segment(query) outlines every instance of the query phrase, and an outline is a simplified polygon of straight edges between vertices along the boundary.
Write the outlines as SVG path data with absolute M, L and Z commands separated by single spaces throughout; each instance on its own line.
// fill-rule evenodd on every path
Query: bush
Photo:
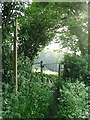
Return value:
M 38 73 L 36 77 L 35 78 L 35 73 L 32 73 L 31 70 L 31 64 L 28 58 L 22 59 L 23 58 L 19 58 L 18 63 L 18 93 L 16 96 L 15 88 L 13 88 L 13 92 L 12 90 L 11 92 L 12 86 L 9 85 L 11 84 L 3 84 L 4 88 L 3 95 L 3 118 L 48 118 L 50 113 L 49 111 L 50 111 L 52 105 L 53 95 L 51 89 L 51 88 L 48 83 L 42 83 L 40 79 L 41 79 L 40 73 L 39 75 Z M 30 79 L 31 77 L 31 81 Z M 33 76 L 30 76 L 31 75 Z
M 87 80 L 87 76 L 88 70 L 87 72 L 88 67 L 88 63 L 87 62 L 83 57 L 79 56 L 72 54 L 74 55 L 68 54 L 67 53 L 64 57 L 64 61 L 63 62 L 64 66 L 63 77 L 62 75 L 63 79 L 70 79 L 68 78 L 73 79 L 74 79 L 74 80 L 78 78 L 79 78 L 86 81 Z
M 29 83 L 27 82 L 26 84 L 22 85 L 17 95 L 16 95 L 14 90 L 13 93 L 9 94 L 6 90 L 4 94 L 5 95 L 3 105 L 3 118 L 48 118 L 49 116 L 49 107 L 52 102 L 52 93 L 48 85 L 44 84 L 43 84 L 39 81 L 35 82 L 31 82 L 29 87 Z M 10 86 L 9 87 L 10 89 Z
M 55 75 L 43 75 L 43 81 L 47 81 L 47 78 L 53 81 L 53 83 L 46 82 L 42 82 L 41 79 L 41 74 L 32 72 L 31 64 L 30 60 L 26 57 L 20 57 L 18 60 L 18 93 L 16 96 L 15 88 L 12 87 L 12 83 L 7 84 L 3 83 L 3 89 L 4 87 L 3 96 L 3 118 L 50 118 L 51 115 L 52 117 L 53 105 L 53 93 L 51 89 L 53 84 L 60 85 L 57 83 L 58 77 Z M 60 87 L 60 98 L 59 110 L 57 114 L 57 118 L 81 118 L 88 117 L 87 103 L 86 100 L 88 98 L 87 93 L 87 88 L 86 88 L 84 83 L 83 82 L 79 82 L 78 80 L 72 83 L 71 82 L 70 80 L 66 81 L 62 81 L 62 87 Z M 13 80 L 12 81 L 13 83 Z
M 59 118 L 87 118 L 89 117 L 89 113 L 87 105 L 88 105 L 88 96 L 87 92 L 88 88 L 86 87 L 85 86 L 84 82 L 79 82 L 78 79 L 75 83 L 71 83 L 71 81 L 67 81 L 63 83 L 62 88 L 61 90 L 60 88 L 60 99 L 59 110 L 57 116 Z

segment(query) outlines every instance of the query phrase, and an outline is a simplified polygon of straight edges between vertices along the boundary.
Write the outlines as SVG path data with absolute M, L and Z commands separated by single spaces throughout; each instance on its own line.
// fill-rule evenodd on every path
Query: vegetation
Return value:
M 42 3 L 33 3 L 31 4 L 27 2 L 26 3 L 22 2 L 18 2 L 14 3 L 10 2 L 3 2 L 2 5 L 2 18 L 3 22 L 2 27 L 2 47 L 3 69 L 4 69 L 3 80 L 0 84 L 2 84 L 3 88 L 3 97 L 2 99 L 3 103 L 2 110 L 2 114 L 3 118 L 10 118 L 14 119 L 19 118 L 59 118 L 89 118 L 88 103 L 88 86 L 86 86 L 85 81 L 88 80 L 88 76 L 87 47 L 87 42 L 85 44 L 84 39 L 87 41 L 87 20 L 85 22 L 86 16 L 86 12 L 87 3 L 75 3 L 71 2 L 59 3 L 50 2 Z M 42 51 L 44 47 L 48 45 L 53 39 L 56 39 L 56 42 L 60 44 L 63 48 L 67 48 L 73 51 L 72 54 L 68 54 L 64 55 L 64 58 L 62 62 L 64 65 L 64 69 L 61 76 L 61 80 L 59 83 L 59 79 L 57 75 L 53 75 L 43 74 L 43 80 L 41 80 L 42 76 L 41 73 L 34 72 L 32 68 L 35 58 L 38 54 L 38 52 Z M 16 18 L 18 22 L 18 46 L 17 44 L 18 52 L 18 91 L 16 95 L 15 84 L 13 80 L 13 35 L 12 31 L 14 30 L 13 23 Z M 82 52 L 78 57 L 77 52 Z M 54 117 L 53 115 L 54 109 L 56 109 Z M 77 32 L 81 30 L 81 34 Z M 77 29 L 78 26 L 81 29 Z M 57 106 L 58 109 L 54 108 Z
M 88 93 L 87 95 L 88 88 L 86 87 L 85 86 L 84 82 L 79 82 L 79 80 L 77 80 L 73 83 L 69 80 L 67 80 L 63 82 L 62 89 L 60 89 L 60 100 L 59 109 L 57 117 L 60 118 L 88 118 L 88 101 L 87 103 L 88 99 Z
M 53 81 L 56 85 L 58 81 L 58 76 L 56 75 L 48 75 L 44 74 L 43 77 L 43 83 L 41 80 L 41 74 L 39 73 L 35 73 L 30 70 L 31 66 L 31 64 L 28 58 L 21 59 L 24 57 L 22 57 L 18 59 L 18 65 L 19 69 L 18 74 L 18 93 L 16 96 L 16 92 L 14 87 L 13 89 L 12 83 L 8 84 L 2 83 L 4 91 L 3 92 L 3 118 L 49 118 L 52 116 L 53 104 L 54 104 L 53 97 L 54 88 L 53 87 Z M 59 88 L 59 105 L 58 103 L 59 110 L 57 113 L 56 118 L 88 118 L 88 96 L 87 92 L 88 88 L 86 87 L 85 86 L 84 82 L 80 82 L 79 80 L 74 80 L 76 81 L 72 83 L 70 80 L 65 80 L 65 82 L 62 78 L 62 84 L 59 86 L 63 86 Z M 22 69 L 22 68 L 26 70 L 24 72 Z M 47 81 L 52 81 L 51 83 Z
M 85 60 L 86 59 L 81 56 L 79 56 L 72 54 L 74 55 L 68 54 L 67 53 L 64 57 L 63 63 L 64 65 L 63 78 L 65 79 L 69 78 L 67 79 L 78 79 L 76 78 L 83 80 L 83 81 L 87 81 L 88 83 L 87 79 L 88 75 L 88 64 L 87 59 Z
M 6 88 L 3 94 L 4 95 L 3 100 L 3 118 L 50 118 L 52 112 L 53 106 L 53 92 L 50 87 L 48 83 L 42 83 L 40 79 L 41 76 L 38 75 L 36 80 L 38 80 L 35 82 L 31 82 L 25 79 L 22 80 L 24 80 L 20 86 L 19 85 L 18 95 L 16 95 L 15 89 L 12 93 L 10 90 L 11 86 L 8 84 L 4 87 Z M 87 88 L 86 88 L 84 83 L 82 81 L 81 84 L 78 80 L 74 83 L 71 83 L 71 81 L 65 81 L 67 82 L 63 83 L 62 90 L 60 87 L 59 104 L 59 110 L 57 114 L 56 118 L 87 118 L 89 117 L 88 113 L 88 109 L 87 105 L 88 105 L 87 101 L 88 99 Z M 34 79 L 32 80 L 34 81 Z M 45 80 L 44 78 L 43 80 Z
M 8 90 L 10 90 L 10 85 L 7 84 L 8 88 L 5 90 L 4 95 L 5 97 L 3 101 L 3 118 L 48 118 L 49 114 L 50 114 L 49 111 L 49 107 L 51 106 L 52 102 L 52 93 L 48 85 L 47 84 L 43 84 L 40 80 L 39 77 L 38 77 L 36 82 L 31 82 L 27 81 L 27 82 L 24 81 L 19 88 L 18 94 L 17 96 L 15 91 L 11 92 L 13 93 L 8 93 Z
M 76 52 L 77 50 L 86 51 L 87 47 L 87 45 L 83 44 L 84 43 L 81 38 L 79 39 L 77 35 L 77 33 L 70 33 L 73 31 L 78 31 L 74 29 L 74 28 L 77 25 L 82 26 L 83 23 L 84 25 L 84 21 L 82 22 L 81 22 L 86 16 L 83 18 L 82 17 L 83 12 L 86 13 L 86 3 L 72 3 L 74 2 L 66 3 L 47 3 L 32 3 L 32 4 L 21 2 L 13 3 L 15 2 L 4 2 L 2 5 L 2 32 L 3 30 L 2 35 L 3 35 L 2 40 L 2 46 L 3 52 L 2 50 L 3 56 L 2 55 L 3 61 L 3 67 L 4 71 L 3 80 L 8 81 L 10 81 L 12 74 L 10 71 L 8 74 L 8 70 L 11 71 L 12 71 L 13 67 L 13 36 L 12 31 L 14 30 L 13 23 L 15 19 L 16 18 L 17 18 L 18 24 L 18 52 L 20 57 L 21 53 L 24 53 L 24 56 L 28 56 L 31 61 L 33 62 L 34 58 L 38 53 L 40 51 L 51 41 L 52 41 L 56 34 L 57 32 L 59 35 L 59 39 L 57 36 L 56 42 L 58 42 L 62 41 L 63 48 L 64 47 L 69 47 Z M 79 41 L 82 41 L 82 47 L 85 45 L 84 50 L 78 49 L 80 48 L 76 41 L 77 41 L 77 38 L 79 43 L 81 46 L 81 42 Z M 66 28 L 69 27 L 68 30 L 64 29 L 62 30 L 64 31 L 57 31 L 61 28 Z M 87 23 L 85 20 L 85 32 L 86 34 L 86 27 Z M 86 41 L 85 39 L 85 43 L 87 43 Z M 72 26 L 73 23 L 73 28 L 71 26 Z M 74 44 L 73 42 L 74 40 Z

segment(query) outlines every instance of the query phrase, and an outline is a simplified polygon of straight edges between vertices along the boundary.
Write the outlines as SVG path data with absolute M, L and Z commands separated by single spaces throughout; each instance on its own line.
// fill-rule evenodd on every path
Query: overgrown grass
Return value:
M 50 85 L 46 83 L 44 83 L 40 80 L 40 76 L 38 76 L 36 82 L 30 81 L 32 82 L 27 81 L 23 82 L 21 86 L 19 88 L 18 93 L 16 96 L 15 89 L 13 92 L 9 92 L 10 86 L 8 83 L 5 88 L 6 88 L 3 94 L 4 95 L 3 100 L 3 118 L 49 118 L 52 112 L 53 108 L 53 92 L 51 89 Z M 59 110 L 57 113 L 56 119 L 57 118 L 88 118 L 89 115 L 88 114 L 87 101 L 88 97 L 87 93 L 87 89 L 84 84 L 85 83 L 80 83 L 78 80 L 76 83 L 72 83 L 69 81 L 67 81 L 62 83 L 62 88 L 60 88 L 60 92 L 59 101 L 60 101 L 59 106 Z
M 51 90 L 50 89 L 49 85 L 44 83 L 44 84 L 40 81 L 39 80 L 35 82 L 31 82 L 29 83 L 28 81 L 21 85 L 19 88 L 18 94 L 16 96 L 15 89 L 12 93 L 8 93 L 8 89 L 10 89 L 10 87 L 7 83 L 7 88 L 4 93 L 3 93 L 5 97 L 3 99 L 3 118 L 48 118 L 50 113 L 48 112 L 50 111 L 49 106 L 51 106 L 53 98 L 53 95 Z
M 15 88 L 12 87 L 13 84 L 6 84 L 4 83 L 2 84 L 4 88 L 3 93 L 3 118 L 49 118 L 54 108 L 53 107 L 53 92 L 52 88 L 54 84 L 57 85 L 58 77 L 57 75 L 50 75 L 44 74 L 43 77 L 43 83 L 41 80 L 41 74 L 39 73 L 35 73 L 31 71 L 31 64 L 28 59 L 20 59 L 18 62 L 18 93 L 16 96 Z M 87 118 L 89 117 L 88 113 L 87 102 L 88 96 L 87 92 L 87 88 L 84 83 L 85 82 L 79 82 L 79 80 L 74 80 L 76 81 L 72 83 L 70 80 L 62 81 L 61 86 L 59 90 L 60 94 L 59 95 L 59 105 L 58 103 L 59 110 L 57 113 L 56 119 L 57 118 Z M 51 82 L 48 81 L 53 81 Z
M 63 81 L 62 84 L 62 90 L 60 87 L 60 99 L 59 110 L 57 116 L 59 118 L 89 118 L 89 114 L 88 101 L 88 87 L 85 87 L 85 86 L 84 82 L 79 82 L 79 80 L 75 80 L 77 81 L 73 83 L 72 84 L 70 80 L 66 80 L 68 81 Z

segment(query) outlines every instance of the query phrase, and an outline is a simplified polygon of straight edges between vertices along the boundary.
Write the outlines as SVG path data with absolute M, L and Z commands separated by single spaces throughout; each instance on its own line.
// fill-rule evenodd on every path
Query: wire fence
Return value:
M 43 81 L 43 78 L 45 74 L 48 74 L 49 76 L 48 76 L 50 81 L 50 76 L 51 74 L 57 75 L 59 79 L 59 83 L 61 81 L 61 72 L 64 67 L 62 63 L 45 63 L 44 65 L 43 61 L 41 61 L 37 63 L 34 63 L 34 65 L 33 65 L 33 70 L 34 70 L 34 72 L 38 72 L 41 73 L 41 79 Z M 51 80 L 51 82 L 54 82 Z M 48 79 L 48 78 L 47 78 Z M 47 80 L 48 81 L 48 80 Z

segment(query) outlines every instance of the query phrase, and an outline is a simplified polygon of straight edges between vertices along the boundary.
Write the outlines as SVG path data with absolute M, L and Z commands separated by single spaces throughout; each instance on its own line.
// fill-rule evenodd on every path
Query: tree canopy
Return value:
M 33 3 L 23 2 L 3 2 L 2 5 L 2 54 L 4 74 L 3 75 L 3 80 L 0 84 L 2 84 L 3 88 L 2 109 L 0 112 L 2 112 L 2 118 L 32 118 L 57 118 L 88 118 L 89 114 L 88 107 L 88 93 L 87 95 L 88 86 L 87 88 L 89 78 L 88 73 L 87 56 L 83 56 L 87 53 L 87 5 L 86 3 L 72 2 L 47 2 L 43 3 L 43 2 L 38 3 L 31 2 Z M 73 51 L 73 54 L 66 54 L 61 62 L 61 63 L 55 63 L 47 64 L 54 59 L 53 52 L 50 55 L 50 59 L 48 59 L 44 65 L 43 62 L 36 63 L 41 67 L 41 72 L 35 71 L 33 67 L 35 60 L 35 58 L 43 48 L 49 44 L 53 40 L 62 46 L 61 47 L 60 51 L 63 50 L 62 48 L 67 48 Z M 53 71 L 57 71 L 58 75 L 53 75 L 44 73 L 44 67 L 46 70 L 51 68 Z M 18 42 L 17 43 L 18 57 L 17 61 L 15 58 L 15 54 L 13 56 L 13 50 L 15 52 L 15 40 Z M 17 19 L 18 36 L 17 40 L 15 38 L 15 33 L 14 28 L 17 28 L 14 24 L 15 19 Z M 13 75 L 13 68 L 16 68 L 14 63 L 15 59 L 17 66 L 17 76 Z M 58 56 L 57 61 L 60 62 L 60 58 L 59 56 L 60 52 L 57 52 Z M 81 55 L 76 55 L 77 51 L 81 51 Z M 17 78 L 16 87 L 15 83 L 14 78 Z M 44 55 L 42 60 L 49 55 Z M 53 50 L 56 51 L 57 49 Z
M 60 37 L 57 41 L 57 37 L 56 39 L 56 43 L 58 41 L 58 42 L 62 41 L 63 47 L 68 47 L 75 52 L 80 50 L 82 55 L 86 55 L 84 54 L 87 53 L 87 20 L 85 20 L 86 18 L 87 7 L 86 3 L 70 3 L 66 2 L 68 3 L 34 3 L 30 4 L 24 9 L 23 10 L 24 16 L 19 21 L 20 25 L 19 38 L 19 50 L 18 48 L 19 53 L 25 52 L 24 53 L 24 55 L 29 57 L 31 60 L 37 55 L 38 51 L 42 50 L 49 42 L 53 40 L 55 35 L 56 35 L 58 29 L 63 28 L 67 28 L 68 26 L 68 30 L 60 31 L 59 30 L 59 35 Z
M 12 26 L 13 21 L 16 17 L 18 20 L 19 27 L 20 29 L 18 31 L 18 51 L 21 55 L 22 51 L 26 57 L 27 55 L 32 61 L 36 54 L 38 53 L 37 52 L 51 41 L 52 41 L 57 32 L 57 31 L 59 28 L 68 27 L 68 29 L 66 32 L 64 29 L 63 34 L 60 30 L 59 34 L 60 36 L 59 40 L 55 39 L 58 41 L 61 41 L 62 39 L 63 46 L 67 46 L 71 47 L 71 49 L 75 51 L 78 48 L 78 46 L 83 55 L 87 52 L 87 31 L 86 26 L 87 28 L 86 14 L 86 3 L 72 3 L 74 2 L 67 3 L 69 2 L 62 3 L 64 2 L 58 3 L 54 3 L 56 2 L 50 3 L 31 3 L 33 4 L 25 3 L 16 2 L 18 3 L 13 3 L 9 2 L 11 3 L 3 3 L 3 16 L 2 14 L 3 22 L 3 28 L 7 29 L 7 31 L 13 30 L 11 28 Z M 76 38 L 72 36 L 76 35 L 78 42 L 77 42 L 73 39 Z M 85 40 L 85 44 L 83 44 L 84 42 L 84 38 Z M 7 27 L 10 26 L 11 26 L 11 27 Z
M 38 52 L 42 50 L 45 46 L 49 44 L 49 42 L 56 38 L 56 42 L 60 43 L 64 46 L 62 47 L 67 47 L 74 51 L 75 52 L 78 50 L 80 50 L 83 56 L 87 51 L 87 24 L 86 15 L 87 9 L 86 11 L 87 4 L 85 3 L 62 2 L 56 3 L 58 2 L 53 2 L 49 3 L 49 2 L 44 3 L 42 2 L 38 3 L 34 3 L 34 2 L 31 4 L 27 2 L 15 2 L 17 3 L 11 2 L 5 2 L 3 3 L 2 4 L 2 17 L 3 23 L 2 21 L 3 35 L 2 43 L 3 55 L 3 68 L 7 71 L 8 71 L 10 68 L 12 72 L 13 67 L 13 41 L 13 29 L 14 31 L 13 23 L 15 19 L 16 18 L 17 18 L 18 24 L 18 53 L 19 57 L 23 52 L 24 56 L 28 56 L 31 61 L 33 61 L 35 56 L 39 53 Z M 11 73 L 11 72 L 4 72 L 7 74 Z M 59 37 L 55 36 L 59 33 Z M 11 65 L 8 67 L 9 63 Z M 61 31 L 58 29 L 62 29 Z

